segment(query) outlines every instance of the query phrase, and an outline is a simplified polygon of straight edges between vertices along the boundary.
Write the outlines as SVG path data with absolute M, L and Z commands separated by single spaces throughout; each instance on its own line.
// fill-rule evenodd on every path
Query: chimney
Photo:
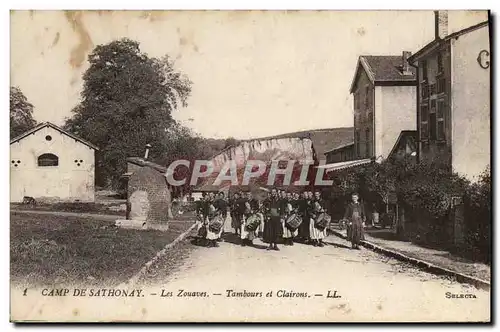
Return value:
M 438 11 L 434 11 L 435 17 L 435 39 L 441 39 L 445 38 L 448 34 L 448 11 L 444 10 L 440 10 Z
M 410 66 L 408 62 L 408 58 L 410 57 L 412 53 L 409 51 L 403 51 L 402 54 L 402 74 L 405 75 L 410 75 L 414 74 L 410 71 Z
M 144 158 L 144 160 L 147 160 L 149 153 L 149 151 L 152 146 L 148 143 L 145 147 L 146 147 Z

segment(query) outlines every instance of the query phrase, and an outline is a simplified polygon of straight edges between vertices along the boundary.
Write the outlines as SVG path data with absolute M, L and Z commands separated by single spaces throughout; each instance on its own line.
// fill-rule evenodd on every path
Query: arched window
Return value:
M 58 166 L 58 158 L 56 155 L 48 153 L 44 154 L 43 154 L 38 157 L 38 166 L 44 167 L 47 166 Z

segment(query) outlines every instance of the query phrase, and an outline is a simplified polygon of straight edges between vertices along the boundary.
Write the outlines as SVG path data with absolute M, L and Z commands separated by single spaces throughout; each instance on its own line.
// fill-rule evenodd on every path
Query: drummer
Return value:
M 222 236 L 224 232 L 224 226 L 226 221 L 227 215 L 227 210 L 228 206 L 227 202 L 225 198 L 224 192 L 219 192 L 215 201 L 214 204 L 216 211 L 220 216 L 222 218 L 223 224 L 219 232 L 217 241 L 222 241 Z
M 282 234 L 282 228 L 280 220 L 281 208 L 277 191 L 274 187 L 271 192 L 271 196 L 265 200 L 264 205 L 266 213 L 265 214 L 266 222 L 265 222 L 263 238 L 265 242 L 269 243 L 267 250 L 279 250 L 277 243 Z
M 262 202 L 258 199 L 256 197 L 252 197 L 249 202 L 253 213 L 257 215 L 258 216 L 260 220 L 260 224 L 257 230 L 256 231 L 256 236 L 258 237 L 262 236 L 264 224 L 263 207 Z
M 253 208 L 251 203 L 253 199 L 251 192 L 248 192 L 245 198 L 244 198 L 239 201 L 243 204 L 242 219 L 240 231 L 241 245 L 244 246 L 248 245 L 253 246 L 253 241 L 256 236 L 255 231 L 248 231 L 246 228 L 247 220 L 254 212 Z
M 284 190 L 280 190 L 280 196 L 282 200 L 286 200 L 287 198 L 287 192 Z
M 322 229 L 318 229 L 315 225 L 316 221 L 320 214 L 325 212 L 325 201 L 321 198 L 321 194 L 318 190 L 314 194 L 313 204 L 311 210 L 310 229 L 310 233 L 311 239 L 313 246 L 324 247 L 323 239 L 326 237 L 326 232 L 327 232 L 326 228 Z
M 198 236 L 197 238 L 197 242 L 201 243 L 206 241 L 206 235 L 201 235 L 201 229 L 205 224 L 205 214 L 207 209 L 207 205 L 208 197 L 206 193 L 202 193 L 202 195 L 201 199 L 197 200 L 196 202 L 196 206 L 197 228 Z
M 309 233 L 310 219 L 309 210 L 310 202 L 307 191 L 302 192 L 302 193 L 298 203 L 299 207 L 298 210 L 299 214 L 302 219 L 302 222 L 298 230 L 298 238 L 304 243 L 309 243 L 310 239 L 310 231 Z
M 198 200 L 195 203 L 195 209 L 197 220 L 199 221 L 203 221 L 203 216 L 205 201 L 206 197 L 205 193 L 202 193 L 202 197 Z M 201 223 L 198 224 L 202 224 L 202 222 Z
M 206 238 L 208 242 L 207 245 L 209 247 L 218 247 L 217 239 L 219 238 L 219 231 L 217 232 L 210 230 L 210 224 L 218 215 L 214 200 L 215 195 L 214 193 L 210 193 L 206 206 L 205 217 L 206 215 L 205 223 L 207 230 L 207 234 Z
M 235 235 L 239 235 L 239 233 L 241 225 L 241 219 L 242 217 L 239 212 L 240 196 L 238 192 L 234 192 L 233 198 L 230 203 L 231 223 L 232 228 L 235 230 Z
M 284 245 L 294 246 L 293 238 L 296 236 L 296 230 L 291 228 L 287 225 L 286 221 L 292 214 L 296 213 L 296 209 L 294 207 L 295 203 L 293 201 L 293 196 L 291 192 L 286 193 L 286 198 L 282 201 L 283 206 L 282 207 L 284 214 L 283 219 L 283 239 Z

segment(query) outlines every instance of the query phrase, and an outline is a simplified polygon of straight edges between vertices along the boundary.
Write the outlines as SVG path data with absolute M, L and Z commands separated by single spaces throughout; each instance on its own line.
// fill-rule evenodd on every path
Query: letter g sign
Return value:
M 488 60 L 490 56 L 490 52 L 486 50 L 481 50 L 477 58 L 477 61 L 481 68 L 486 69 L 488 69 L 490 66 L 490 61 Z

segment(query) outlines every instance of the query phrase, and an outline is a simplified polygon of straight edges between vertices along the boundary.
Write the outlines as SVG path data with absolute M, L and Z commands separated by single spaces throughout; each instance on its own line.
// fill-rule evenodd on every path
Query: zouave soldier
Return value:
M 263 238 L 265 243 L 266 241 L 269 245 L 267 250 L 279 250 L 277 243 L 279 239 L 282 235 L 281 212 L 281 203 L 280 203 L 277 190 L 274 187 L 271 192 L 271 196 L 267 198 L 264 204 L 266 221 L 265 222 Z

